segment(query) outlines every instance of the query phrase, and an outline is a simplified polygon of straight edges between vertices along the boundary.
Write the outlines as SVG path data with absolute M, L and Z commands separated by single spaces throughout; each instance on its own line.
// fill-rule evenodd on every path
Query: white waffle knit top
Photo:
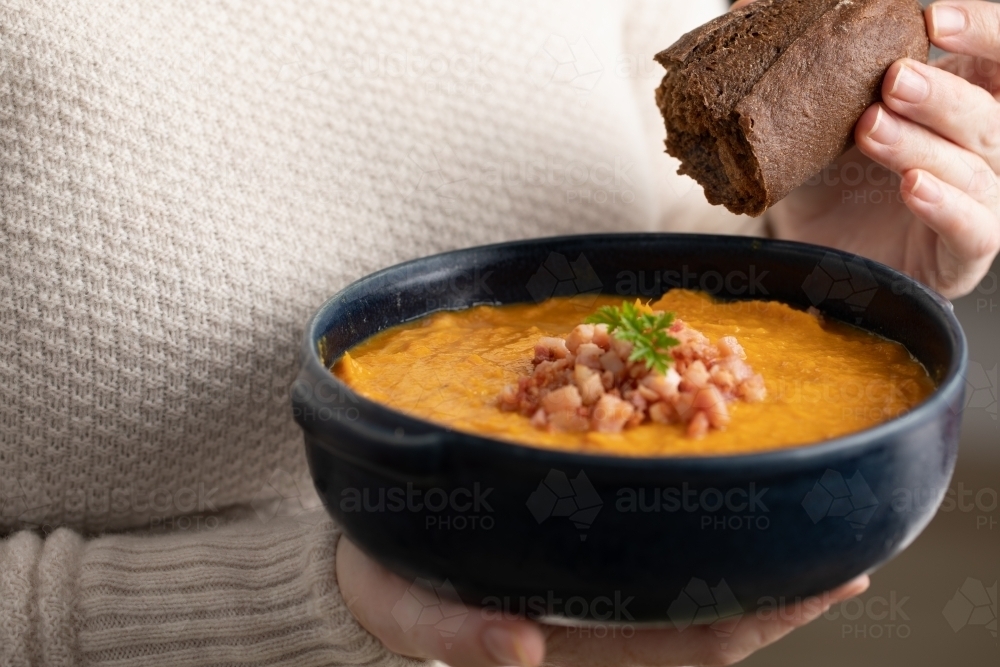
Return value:
M 303 324 L 324 299 L 356 278 L 399 261 L 459 247 L 533 236 L 595 231 L 688 230 L 754 233 L 756 223 L 708 206 L 695 183 L 674 174 L 678 164 L 662 153 L 663 130 L 652 96 L 661 73 L 651 56 L 725 8 L 723 1 L 419 0 L 264 0 L 260 1 L 4 0 L 0 5 L 0 665 L 387 665 L 401 662 L 356 623 L 340 597 L 333 567 L 339 531 L 318 506 L 287 400 Z

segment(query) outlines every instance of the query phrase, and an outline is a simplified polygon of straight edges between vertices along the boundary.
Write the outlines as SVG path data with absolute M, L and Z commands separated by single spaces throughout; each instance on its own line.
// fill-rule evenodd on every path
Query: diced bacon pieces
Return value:
M 589 430 L 590 426 L 590 422 L 588 418 L 579 414 L 575 411 L 560 411 L 548 415 L 548 426 L 553 430 L 567 432 L 584 432 Z
M 681 388 L 685 390 L 690 390 L 699 389 L 708 386 L 711 379 L 710 373 L 704 363 L 699 359 L 690 364 L 684 372 L 681 384 Z
M 553 337 L 542 337 L 535 346 L 535 358 L 536 362 L 554 359 L 563 359 L 569 356 L 570 352 L 564 339 Z
M 548 415 L 550 414 L 562 411 L 574 411 L 582 406 L 582 400 L 577 388 L 573 385 L 568 385 L 550 392 L 541 399 L 541 405 Z
M 655 391 L 644 385 L 638 386 L 636 391 L 646 400 L 647 404 L 655 403 L 661 400 L 661 396 Z
M 499 400 L 500 407 L 507 411 L 511 411 L 516 410 L 520 400 L 519 391 L 519 385 L 515 384 L 509 384 L 504 387 L 501 393 Z
M 752 376 L 753 372 L 750 366 L 744 361 L 736 357 L 727 357 L 718 361 L 715 366 L 732 374 L 735 382 L 740 383 Z
M 610 349 L 611 341 L 611 337 L 608 331 L 608 326 L 605 324 L 596 324 L 594 330 L 593 338 L 592 342 L 596 345 L 605 350 Z
M 710 371 L 711 383 L 720 389 L 725 392 L 731 393 L 737 384 L 734 376 L 730 371 L 716 364 Z
M 719 357 L 737 357 L 740 359 L 746 359 L 746 354 L 743 348 L 735 337 L 731 336 L 725 336 L 720 339 L 716 345 L 719 351 Z
M 673 405 L 681 422 L 686 423 L 690 422 L 694 417 L 697 412 L 694 407 L 694 402 L 695 394 L 691 392 L 680 392 L 674 401 Z
M 676 412 L 668 402 L 657 402 L 650 406 L 648 412 L 650 419 L 655 422 L 663 424 L 668 424 L 675 423 L 678 418 Z
M 763 378 L 760 374 L 755 374 L 739 385 L 737 394 L 746 401 L 752 403 L 762 402 L 766 398 L 767 392 Z
M 634 408 L 631 404 L 609 394 L 605 394 L 594 407 L 591 423 L 593 429 L 599 432 L 608 433 L 616 433 L 622 431 L 627 421 L 633 416 Z
M 715 430 L 725 429 L 731 420 L 730 404 L 739 400 L 752 403 L 766 400 L 767 392 L 762 375 L 755 373 L 747 361 L 746 351 L 734 336 L 725 336 L 715 343 L 680 320 L 675 320 L 669 334 L 681 342 L 670 350 L 673 363 L 664 374 L 648 369 L 643 361 L 628 361 L 633 345 L 609 335 L 607 325 L 580 324 L 566 338 L 542 337 L 534 347 L 533 371 L 515 384 L 506 385 L 498 398 L 499 408 L 528 416 L 535 427 L 552 431 L 617 433 L 645 422 L 682 425 L 688 437 L 700 438 Z
M 588 406 L 592 405 L 598 401 L 604 393 L 604 388 L 602 382 L 600 373 L 588 367 L 581 364 L 576 364 L 574 371 L 574 381 L 579 392 L 584 405 Z
M 592 343 L 594 335 L 595 326 L 591 324 L 580 324 L 567 337 L 565 341 L 566 346 L 569 352 L 576 353 L 581 344 Z
M 620 356 L 613 351 L 609 351 L 600 356 L 600 364 L 603 369 L 612 373 L 617 377 L 625 371 L 625 363 Z
M 622 360 L 627 360 L 633 349 L 632 343 L 620 340 L 612 337 L 610 344 L 610 351 Z
M 697 412 L 688 424 L 687 429 L 687 434 L 689 438 L 699 439 L 707 435 L 710 428 L 710 423 L 704 412 Z
M 708 419 L 710 424 L 713 428 L 720 429 L 724 428 L 729 422 L 729 416 L 725 399 L 720 391 L 715 386 L 706 386 L 698 391 L 695 396 L 693 404 L 694 408 L 704 413 Z
M 576 364 L 583 365 L 598 371 L 603 370 L 600 359 L 605 352 L 602 348 L 592 343 L 588 343 L 579 345 L 576 355 Z
M 672 368 L 668 368 L 666 375 L 662 375 L 657 373 L 649 373 L 641 382 L 642 385 L 656 392 L 663 401 L 671 402 L 675 399 L 678 393 L 678 388 L 681 381 L 680 375 Z

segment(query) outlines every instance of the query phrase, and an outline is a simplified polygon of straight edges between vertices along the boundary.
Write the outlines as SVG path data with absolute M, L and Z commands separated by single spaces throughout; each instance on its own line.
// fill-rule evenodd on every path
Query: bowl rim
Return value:
M 968 362 L 968 342 L 950 301 L 919 281 L 881 262 L 833 248 L 789 240 L 716 234 L 673 232 L 609 232 L 539 237 L 466 247 L 415 258 L 386 267 L 351 282 L 326 300 L 310 317 L 303 333 L 300 372 L 327 379 L 332 378 L 339 391 L 344 391 L 360 404 L 376 411 L 386 411 L 394 417 L 419 423 L 435 433 L 445 436 L 444 444 L 461 437 L 462 445 L 491 449 L 503 455 L 529 459 L 544 459 L 554 466 L 553 459 L 568 467 L 600 466 L 629 469 L 668 465 L 679 468 L 698 470 L 737 467 L 772 467 L 776 464 L 796 464 L 836 456 L 843 456 L 868 448 L 935 419 L 941 408 L 945 408 L 955 392 L 962 389 Z M 887 274 L 939 308 L 946 318 L 948 336 L 955 350 L 947 370 L 931 394 L 921 403 L 905 414 L 862 430 L 826 440 L 746 453 L 635 456 L 609 453 L 595 453 L 549 448 L 538 445 L 486 436 L 454 428 L 402 412 L 357 392 L 326 368 L 319 357 L 317 342 L 327 331 L 319 332 L 318 327 L 325 314 L 352 291 L 391 272 L 435 258 L 464 255 L 486 250 L 543 244 L 556 245 L 563 243 L 597 242 L 608 239 L 637 241 L 681 237 L 694 241 L 701 239 L 717 242 L 721 239 L 744 242 L 756 248 L 765 246 L 817 253 L 831 253 L 848 260 L 862 259 L 870 268 Z M 444 308 L 427 311 L 422 317 L 438 312 L 459 312 L 475 306 L 471 305 L 460 308 Z

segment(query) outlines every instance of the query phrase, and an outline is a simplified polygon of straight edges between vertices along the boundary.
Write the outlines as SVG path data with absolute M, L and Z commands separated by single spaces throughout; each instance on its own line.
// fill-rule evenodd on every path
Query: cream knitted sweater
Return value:
M 387 665 L 399 662 L 357 624 L 339 595 L 333 565 L 338 533 L 314 497 L 287 397 L 302 325 L 324 298 L 364 274 L 399 261 L 452 248 L 528 236 L 603 230 L 693 229 L 753 233 L 755 224 L 707 206 L 698 187 L 673 174 L 677 164 L 662 153 L 662 128 L 651 96 L 660 74 L 651 55 L 724 8 L 723 0 L 598 2 L 518 0 L 301 0 L 156 2 L 128 0 L 2 0 L 0 21 L 0 665 Z

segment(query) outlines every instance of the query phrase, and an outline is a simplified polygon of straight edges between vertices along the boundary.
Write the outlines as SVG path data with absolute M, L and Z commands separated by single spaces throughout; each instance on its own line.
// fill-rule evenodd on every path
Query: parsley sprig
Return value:
M 607 324 L 609 333 L 620 340 L 631 343 L 633 348 L 628 361 L 644 361 L 648 369 L 665 374 L 672 361 L 668 349 L 680 343 L 667 333 L 676 316 L 672 312 L 656 313 L 638 304 L 624 301 L 621 307 L 605 306 L 586 319 L 587 324 Z

